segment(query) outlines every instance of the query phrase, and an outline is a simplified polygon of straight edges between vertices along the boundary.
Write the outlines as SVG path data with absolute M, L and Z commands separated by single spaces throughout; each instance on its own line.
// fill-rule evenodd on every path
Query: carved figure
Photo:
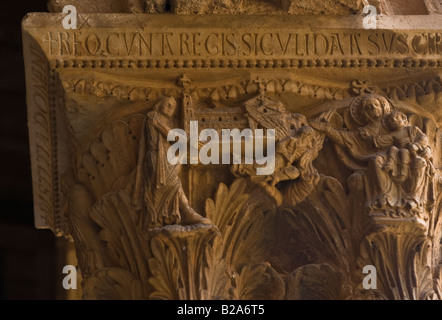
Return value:
M 349 116 L 353 121 L 354 125 L 347 125 L 350 130 L 335 130 L 328 121 L 313 121 L 308 124 L 318 130 L 325 133 L 327 137 L 340 146 L 344 147 L 356 161 L 368 161 L 377 150 L 372 141 L 372 137 L 382 134 L 382 124 L 381 119 L 391 111 L 391 106 L 385 98 L 378 96 L 368 95 L 361 100 L 359 105 L 353 104 L 350 108 Z
M 167 134 L 172 128 L 172 118 L 176 110 L 177 104 L 176 100 L 172 97 L 163 97 L 146 116 L 142 128 L 142 133 L 139 150 L 135 185 L 132 203 L 138 209 L 144 211 L 147 217 L 147 227 L 160 227 L 165 225 L 176 224 L 190 225 L 202 223 L 209 224 L 210 220 L 203 217 L 197 213 L 192 209 L 184 192 L 178 175 L 180 171 L 181 167 L 180 163 L 174 164 L 170 164 L 167 159 L 167 151 L 170 145 L 167 139 Z
M 286 112 L 284 105 L 278 101 L 261 95 L 245 103 L 250 126 L 252 128 L 275 129 L 276 142 L 275 157 L 275 172 L 268 176 L 260 176 L 256 174 L 256 170 L 260 165 L 256 163 L 251 165 L 247 164 L 234 165 L 230 168 L 234 174 L 240 176 L 249 176 L 251 181 L 263 187 L 276 201 L 278 205 L 285 204 L 294 206 L 305 198 L 319 181 L 319 174 L 312 164 L 322 146 L 323 138 L 307 125 L 307 119 L 303 115 Z M 279 182 L 288 182 L 283 185 L 276 187 Z
M 432 164 L 432 153 L 426 136 L 418 127 L 409 125 L 406 115 L 398 111 L 394 111 L 385 116 L 385 124 L 390 133 L 380 136 L 374 137 L 375 146 L 380 149 L 388 148 L 385 154 L 380 153 L 375 160 L 377 165 L 375 167 L 377 177 L 382 177 L 386 174 L 385 179 L 379 179 L 379 187 L 384 190 L 390 190 L 392 186 L 382 185 L 391 180 L 396 184 L 403 183 L 401 187 L 403 195 L 403 201 L 408 208 L 417 208 L 427 198 L 421 193 L 425 185 L 426 176 L 430 177 L 434 176 L 434 168 Z M 387 203 L 392 203 L 388 191 L 380 200 L 379 206 L 383 206 Z
M 267 177 L 267 182 L 273 187 L 281 181 L 294 180 L 300 176 L 301 172 L 293 163 L 301 158 L 312 146 L 314 131 L 311 127 L 306 126 L 300 128 L 297 136 L 289 136 L 280 141 L 276 147 L 275 164 L 275 173 Z
M 312 127 L 326 134 L 328 138 L 345 149 L 350 158 L 343 161 L 352 169 L 357 172 L 351 177 L 355 181 L 362 171 L 366 194 L 367 204 L 372 210 L 384 209 L 388 207 L 413 209 L 424 205 L 428 196 L 432 199 L 432 195 L 425 194 L 429 184 L 425 181 L 435 174 L 431 161 L 431 152 L 426 135 L 417 127 L 409 125 L 406 115 L 398 111 L 391 111 L 391 105 L 384 97 L 373 95 L 367 95 L 356 101 L 359 105 L 353 104 L 346 116 L 346 125 L 350 130 L 339 130 L 334 128 L 326 121 L 314 121 L 310 123 Z M 343 153 L 339 153 L 343 158 L 348 157 Z

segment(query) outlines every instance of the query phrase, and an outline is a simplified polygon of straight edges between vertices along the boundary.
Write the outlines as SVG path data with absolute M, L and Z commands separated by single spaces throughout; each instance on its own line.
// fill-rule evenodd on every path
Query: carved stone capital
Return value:
M 63 14 L 30 14 L 23 20 L 23 33 L 36 226 L 74 240 L 82 273 L 84 298 L 148 299 L 440 299 L 441 227 L 442 111 L 441 107 L 442 37 L 439 15 L 388 17 L 379 20 L 379 29 L 367 30 L 362 27 L 362 16 L 324 16 L 178 15 L 79 14 L 77 30 L 62 28 Z M 274 145 L 266 160 L 275 159 L 270 173 L 260 174 L 267 163 L 255 153 L 250 161 L 245 147 L 235 153 L 233 140 L 222 141 L 223 133 L 235 130 L 253 136 L 252 147 Z M 174 163 L 168 151 L 176 143 L 167 137 L 172 130 L 190 152 Z M 371 291 L 363 287 L 363 269 L 368 264 L 377 268 L 377 288 Z M 273 1 L 265 5 L 296 12 L 303 1 Z M 192 6 L 218 8 L 210 2 L 171 2 L 184 12 Z M 348 10 L 358 10 L 361 1 L 339 1 Z M 151 12 L 161 12 L 162 1 L 146 1 L 144 5 L 153 4 Z M 108 12 L 133 12 L 125 6 Z M 51 1 L 53 8 L 65 2 Z

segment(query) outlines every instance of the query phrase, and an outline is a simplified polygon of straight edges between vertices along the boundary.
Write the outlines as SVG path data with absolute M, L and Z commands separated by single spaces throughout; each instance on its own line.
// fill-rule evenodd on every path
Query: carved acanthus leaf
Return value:
M 222 235 L 224 244 L 223 255 L 226 261 L 227 269 L 230 274 L 238 271 L 240 264 L 252 261 L 259 261 L 260 254 L 265 242 L 265 235 L 271 222 L 271 218 L 275 209 L 269 197 L 262 191 L 251 194 L 248 188 L 247 180 L 243 178 L 237 178 L 229 188 L 224 184 L 220 184 L 215 196 L 215 200 L 209 199 L 206 202 L 206 211 L 207 215 L 219 229 Z
M 185 226 L 174 225 L 152 230 L 150 243 L 152 251 L 152 256 L 149 260 L 149 267 L 152 272 L 149 282 L 155 290 L 150 294 L 149 299 L 169 299 L 173 300 L 180 299 L 203 300 L 220 299 L 224 298 L 227 279 L 225 272 L 224 262 L 221 256 L 222 252 L 222 243 L 217 229 L 212 226 Z
M 343 285 L 343 277 L 341 272 L 336 270 L 331 266 L 327 264 L 310 264 L 298 268 L 287 276 L 287 299 L 294 300 L 337 300 L 348 299 L 351 294 L 350 288 Z
M 291 228 L 295 233 L 296 237 L 293 241 L 304 248 L 304 252 L 309 251 L 315 253 L 315 256 L 306 261 L 317 262 L 335 261 L 338 270 L 346 270 L 347 275 L 350 277 L 354 266 L 355 261 L 351 261 L 347 258 L 349 254 L 353 254 L 358 250 L 354 247 L 358 242 L 358 234 L 360 218 L 356 213 L 353 217 L 350 212 L 350 202 L 345 192 L 339 182 L 333 178 L 323 176 L 321 181 L 309 197 L 301 203 L 295 208 L 283 208 L 284 220 Z
M 120 268 L 106 268 L 101 270 L 93 276 L 86 279 L 83 284 L 84 299 L 91 300 L 140 300 L 144 298 L 142 283 L 137 279 L 127 270 Z
M 84 151 L 80 150 L 80 158 L 78 162 L 78 179 L 93 195 L 96 199 L 113 189 L 117 180 L 129 175 L 136 165 L 137 150 L 141 133 L 142 115 L 134 115 L 126 120 L 119 120 L 114 122 L 102 130 L 100 134 L 91 135 Z M 96 128 L 93 133 L 99 130 L 101 128 Z
M 377 274 L 382 275 L 377 281 L 378 291 L 387 299 L 409 299 L 414 300 L 431 299 L 434 294 L 433 281 L 431 275 L 431 268 L 427 260 L 430 248 L 422 235 L 410 233 L 406 234 L 396 234 L 394 230 L 394 225 L 390 231 L 387 225 L 384 232 L 380 233 L 374 233 L 366 238 L 361 245 L 361 265 L 366 265 L 370 263 L 377 266 Z
M 233 289 L 233 298 L 236 300 L 279 300 L 284 298 L 285 292 L 285 283 L 280 275 L 268 264 L 259 264 L 251 265 L 242 266 L 240 273 L 234 277 L 234 281 L 235 285 Z

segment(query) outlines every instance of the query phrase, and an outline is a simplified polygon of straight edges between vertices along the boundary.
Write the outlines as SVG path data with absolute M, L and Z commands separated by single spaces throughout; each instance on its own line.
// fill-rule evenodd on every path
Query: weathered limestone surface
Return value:
M 81 270 L 84 299 L 441 299 L 442 177 L 442 78 L 442 17 L 437 15 L 379 17 L 377 29 L 367 30 L 362 27 L 363 16 L 223 15 L 142 15 L 114 13 L 135 11 L 135 3 L 106 2 L 106 7 L 97 0 L 95 12 L 114 12 L 107 14 L 80 14 L 76 31 L 62 28 L 63 14 L 30 13 L 22 22 L 27 82 L 28 115 L 33 174 L 36 227 L 49 229 L 74 241 Z M 275 129 L 275 172 L 259 176 L 260 163 L 222 164 L 172 164 L 167 159 L 169 129 L 182 128 L 188 137 L 192 129 L 189 121 L 198 121 L 198 132 L 212 128 L 220 135 L 223 129 Z M 233 12 L 233 2 L 175 2 L 170 3 L 175 12 Z M 377 289 L 363 288 L 363 268 L 369 264 L 377 268 Z M 277 1 L 266 4 L 282 10 L 305 13 L 301 1 Z M 344 14 L 357 11 L 361 2 L 341 1 Z M 199 152 L 207 152 L 211 143 L 196 144 Z M 51 10 L 58 11 L 63 1 L 50 1 Z M 161 12 L 163 3 L 158 0 L 152 10 Z M 322 7 L 318 4 L 311 13 L 320 13 Z
M 358 0 L 169 0 L 99 0 L 95 1 L 81 0 L 50 0 L 48 5 L 50 12 L 61 12 L 64 5 L 75 5 L 80 12 L 85 13 L 163 13 L 169 11 L 178 14 L 281 14 L 349 15 L 361 13 L 364 6 L 369 4 L 375 6 L 379 13 L 391 15 L 413 15 L 442 14 L 442 6 L 440 0 L 416 0 L 412 1 L 402 0 L 376 0 L 372 1 Z

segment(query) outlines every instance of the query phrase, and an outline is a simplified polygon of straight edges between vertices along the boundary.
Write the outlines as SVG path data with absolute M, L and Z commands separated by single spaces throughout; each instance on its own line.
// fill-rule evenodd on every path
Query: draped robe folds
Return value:
M 180 163 L 174 164 L 170 164 L 167 158 L 167 154 L 170 144 L 167 140 L 167 132 L 171 129 L 167 122 L 161 119 L 156 111 L 153 111 L 148 113 L 144 121 L 142 137 L 140 141 L 140 151 L 138 163 L 137 182 L 135 188 L 135 194 L 143 192 L 142 198 L 144 201 L 145 206 L 138 204 L 141 209 L 146 209 L 147 221 L 148 227 L 160 227 L 164 225 L 178 224 L 181 220 L 179 204 L 180 202 L 181 182 L 179 178 L 179 174 L 181 167 Z M 134 201 L 141 202 L 140 199 Z
M 313 161 L 318 155 L 321 146 L 322 148 L 323 138 L 316 134 L 311 137 L 292 137 L 291 139 L 297 138 L 292 150 L 280 150 L 286 152 L 290 151 L 291 154 L 280 153 L 293 165 L 285 170 L 296 167 L 300 179 L 294 179 L 288 176 L 288 181 L 282 185 L 281 190 L 284 205 L 293 206 L 303 201 L 312 191 L 319 182 L 320 180 L 320 176 L 317 170 L 313 165 Z M 293 170 L 289 170 L 288 175 L 293 174 Z M 303 139 L 309 139 L 306 141 Z
M 403 165 L 398 159 L 393 157 L 390 148 L 402 149 L 405 154 L 409 154 L 409 150 L 404 150 L 406 142 L 417 143 L 420 149 L 427 148 L 425 136 L 419 128 L 414 126 L 408 126 L 402 130 L 407 130 L 407 135 L 401 141 L 399 146 L 379 121 L 353 131 L 344 131 L 332 130 L 327 133 L 338 145 L 336 150 L 343 161 L 349 167 L 357 172 L 350 178 L 354 181 L 362 181 L 356 178 L 361 176 L 367 201 L 373 205 L 377 199 L 383 198 L 391 206 L 402 206 L 404 201 L 413 200 L 417 206 L 423 208 L 429 199 L 431 205 L 433 197 L 431 177 L 433 173 L 431 162 L 418 156 L 412 157 L 406 171 L 406 179 L 400 182 L 396 181 L 393 176 L 398 170 L 399 166 Z M 383 165 L 389 161 L 393 161 L 393 171 L 383 170 Z M 345 151 L 340 148 L 345 146 Z

